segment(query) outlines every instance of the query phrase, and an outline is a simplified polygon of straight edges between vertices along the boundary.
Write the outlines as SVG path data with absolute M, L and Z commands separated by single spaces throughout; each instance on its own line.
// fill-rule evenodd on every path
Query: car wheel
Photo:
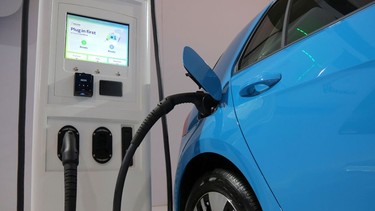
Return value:
M 201 177 L 194 184 L 186 203 L 185 211 L 256 211 L 261 211 L 261 208 L 256 198 L 254 193 L 245 180 L 230 172 L 220 169 L 215 169 Z

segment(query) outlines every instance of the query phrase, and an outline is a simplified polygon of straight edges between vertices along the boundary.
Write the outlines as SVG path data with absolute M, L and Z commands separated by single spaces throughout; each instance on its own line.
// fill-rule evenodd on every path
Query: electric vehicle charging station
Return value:
M 72 130 L 79 151 L 77 181 L 77 210 L 111 210 L 116 179 L 122 159 L 134 133 L 148 112 L 149 106 L 150 62 L 149 1 L 141 0 L 107 1 L 83 0 L 79 1 L 65 0 L 40 0 L 39 7 L 35 87 L 33 129 L 31 211 L 64 210 L 64 168 L 61 160 L 61 149 L 65 133 Z M 150 151 L 149 141 L 145 141 L 134 156 L 124 191 L 123 206 L 125 210 L 151 210 Z

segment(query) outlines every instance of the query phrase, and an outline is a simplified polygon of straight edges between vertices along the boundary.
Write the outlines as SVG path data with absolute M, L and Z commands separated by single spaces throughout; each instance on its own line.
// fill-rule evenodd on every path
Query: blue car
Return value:
M 275 0 L 251 21 L 236 37 L 211 70 L 192 49 L 186 47 L 184 51 L 184 65 L 195 81 L 219 103 L 210 116 L 200 117 L 196 109 L 191 111 L 185 122 L 175 183 L 175 210 L 245 211 L 272 210 L 278 211 L 339 210 L 375 210 L 375 0 Z

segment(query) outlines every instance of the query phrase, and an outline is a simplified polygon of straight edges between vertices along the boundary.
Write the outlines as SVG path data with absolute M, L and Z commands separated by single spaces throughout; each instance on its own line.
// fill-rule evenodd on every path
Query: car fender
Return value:
M 182 180 L 186 173 L 186 168 L 193 159 L 206 154 L 213 154 L 222 156 L 236 167 L 244 176 L 254 191 L 261 205 L 263 210 L 281 210 L 280 206 L 275 198 L 257 165 L 237 125 L 235 117 L 233 113 L 225 114 L 225 111 L 219 109 L 215 114 L 203 120 L 198 124 L 196 129 L 187 142 L 181 152 L 175 181 L 175 206 L 179 207 L 179 201 L 180 195 L 179 191 Z M 228 121 L 219 121 L 223 118 L 222 115 L 226 115 Z M 222 130 L 220 134 L 223 134 L 217 137 L 218 129 Z

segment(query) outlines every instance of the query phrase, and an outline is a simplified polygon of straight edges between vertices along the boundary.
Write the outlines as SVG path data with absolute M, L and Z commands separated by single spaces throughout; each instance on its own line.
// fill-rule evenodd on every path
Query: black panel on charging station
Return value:
M 84 73 L 75 73 L 74 88 L 74 96 L 91 97 L 93 96 L 93 75 Z
M 120 97 L 123 95 L 122 90 L 123 85 L 122 82 L 117 81 L 113 81 L 101 80 L 99 82 L 99 94 L 102 95 L 109 96 Z
M 130 145 L 132 138 L 133 134 L 132 129 L 131 127 L 122 127 L 122 160 L 125 156 L 126 152 Z M 131 166 L 133 166 L 133 160 L 132 158 L 130 165 Z

